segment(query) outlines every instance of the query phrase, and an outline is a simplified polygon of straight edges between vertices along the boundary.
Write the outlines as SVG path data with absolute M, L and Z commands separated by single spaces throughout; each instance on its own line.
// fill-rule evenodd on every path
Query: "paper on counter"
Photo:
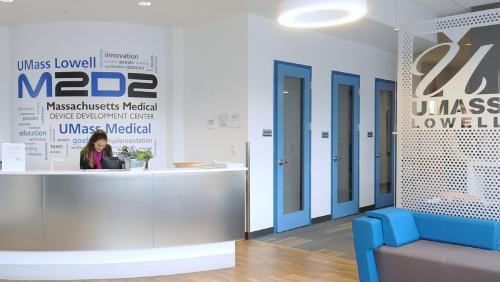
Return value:
M 26 159 L 25 154 L 25 144 L 11 143 L 2 143 L 2 171 L 9 172 L 23 172 L 26 170 L 25 159 Z

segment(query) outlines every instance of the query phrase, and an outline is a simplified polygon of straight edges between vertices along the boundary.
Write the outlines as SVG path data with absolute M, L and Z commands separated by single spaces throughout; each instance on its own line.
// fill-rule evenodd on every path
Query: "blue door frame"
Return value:
M 375 79 L 375 135 L 374 133 L 375 140 L 375 178 L 374 176 L 375 184 L 375 207 L 380 208 L 394 205 L 395 201 L 394 197 L 396 188 L 395 181 L 395 154 L 396 144 L 393 135 L 391 135 L 391 193 L 381 194 L 380 187 L 381 178 L 380 157 L 380 99 L 381 91 L 388 91 L 392 92 L 391 107 L 392 107 L 391 114 L 391 132 L 395 132 L 396 116 L 396 83 L 392 81 L 380 79 Z
M 331 150 L 332 154 L 331 163 L 331 177 L 332 197 L 331 201 L 332 211 L 332 218 L 338 218 L 354 214 L 359 212 L 359 132 L 360 110 L 360 98 L 359 94 L 360 86 L 360 76 L 358 75 L 334 71 L 332 72 L 331 87 L 332 100 L 331 109 L 331 125 L 332 139 Z M 339 85 L 344 85 L 351 86 L 353 90 L 353 115 L 352 119 L 355 126 L 352 130 L 352 156 L 353 160 L 352 165 L 352 186 L 353 190 L 352 201 L 340 203 L 338 203 L 338 161 L 334 159 L 338 154 L 338 134 L 339 130 L 338 123 L 338 91 Z
M 274 232 L 281 232 L 292 229 L 311 224 L 311 191 L 310 178 L 311 144 L 310 121 L 311 123 L 311 86 L 312 68 L 308 66 L 279 61 L 274 61 L 274 133 L 274 162 L 273 166 L 274 170 Z M 303 109 L 302 124 L 303 129 L 302 144 L 302 185 L 303 189 L 302 206 L 302 210 L 285 214 L 283 200 L 284 200 L 283 181 L 283 165 L 278 165 L 278 160 L 283 160 L 284 151 L 283 144 L 283 120 L 284 108 L 283 104 L 284 80 L 284 76 L 303 78 L 303 89 L 302 105 Z

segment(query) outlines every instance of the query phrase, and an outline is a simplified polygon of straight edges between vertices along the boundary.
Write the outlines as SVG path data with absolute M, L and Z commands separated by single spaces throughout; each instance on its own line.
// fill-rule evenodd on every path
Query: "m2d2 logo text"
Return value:
M 128 73 L 126 78 L 124 74 L 116 72 L 90 72 L 90 79 L 88 73 L 77 71 L 70 72 L 55 72 L 54 76 L 48 72 L 42 73 L 37 81 L 30 81 L 25 74 L 20 74 L 18 78 L 18 98 L 23 98 L 25 89 L 30 97 L 34 98 L 38 97 L 41 91 L 45 88 L 46 97 L 85 97 L 89 96 L 98 97 L 122 97 L 127 93 L 128 97 L 137 98 L 157 98 L 157 92 L 155 91 L 158 85 L 158 81 L 155 75 L 140 73 Z M 104 90 L 99 88 L 99 81 L 104 80 L 115 80 L 119 86 L 117 90 Z M 85 89 L 90 81 L 91 83 L 90 91 Z M 54 80 L 61 80 L 56 82 L 55 87 L 53 87 Z M 37 83 L 33 89 L 33 82 Z M 125 85 L 128 81 L 128 87 Z

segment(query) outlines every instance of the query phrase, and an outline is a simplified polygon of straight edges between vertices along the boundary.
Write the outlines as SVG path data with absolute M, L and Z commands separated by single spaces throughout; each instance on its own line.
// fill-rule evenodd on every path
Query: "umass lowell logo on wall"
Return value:
M 412 128 L 427 129 L 496 128 L 500 128 L 500 95 L 498 90 L 500 62 L 496 53 L 497 42 L 491 42 L 491 36 L 486 40 L 481 40 L 481 33 L 489 31 L 478 29 L 457 28 L 448 30 L 438 35 L 438 41 L 446 41 L 430 47 L 422 52 L 413 60 L 412 71 L 414 88 L 412 98 Z M 492 60 L 488 60 L 489 55 L 496 59 L 495 68 L 491 68 Z M 494 73 L 490 73 L 493 69 Z
M 45 71 L 36 77 L 32 77 L 31 81 L 25 73 L 20 73 L 18 77 L 18 98 L 26 97 L 25 92 L 32 98 L 37 98 L 44 89 L 45 97 L 86 97 L 90 96 L 97 97 L 121 97 L 127 95 L 132 98 L 157 98 L 157 92 L 155 91 L 158 85 L 157 77 L 153 74 L 130 72 L 132 73 L 113 72 L 83 71 L 60 71 L 52 72 Z M 56 69 L 76 68 L 87 69 L 91 69 L 96 68 L 96 57 L 90 57 L 86 59 L 80 59 L 60 60 L 56 57 L 53 62 L 49 61 L 21 60 L 17 62 L 17 67 L 18 71 L 26 71 L 50 69 L 52 65 Z M 99 82 L 103 80 L 112 80 L 118 87 L 112 90 L 99 88 Z M 87 89 L 90 84 L 90 91 Z

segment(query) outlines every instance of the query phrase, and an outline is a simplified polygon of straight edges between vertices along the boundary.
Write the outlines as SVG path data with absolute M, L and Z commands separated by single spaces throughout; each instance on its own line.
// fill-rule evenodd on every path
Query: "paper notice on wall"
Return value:
M 234 114 L 229 114 L 228 125 L 229 128 L 239 128 L 241 127 L 241 123 L 240 114 L 236 114 L 232 113 Z
M 20 172 L 25 171 L 26 167 L 25 162 L 25 144 L 13 143 L 2 143 L 2 171 L 13 172 Z
M 217 120 L 215 116 L 211 116 L 207 118 L 207 128 L 212 129 L 218 128 Z
M 240 114 L 236 113 L 221 113 L 223 114 L 218 114 L 215 116 L 211 116 L 207 118 L 207 128 L 211 129 L 220 128 L 240 128 L 241 126 L 241 121 Z
M 227 114 L 218 114 L 217 117 L 217 123 L 219 127 L 224 128 L 228 127 L 229 119 L 229 115 Z
M 241 124 L 240 118 L 240 114 L 230 113 L 225 113 L 223 114 L 218 114 L 217 117 L 217 122 L 219 127 L 224 128 L 240 128 Z

